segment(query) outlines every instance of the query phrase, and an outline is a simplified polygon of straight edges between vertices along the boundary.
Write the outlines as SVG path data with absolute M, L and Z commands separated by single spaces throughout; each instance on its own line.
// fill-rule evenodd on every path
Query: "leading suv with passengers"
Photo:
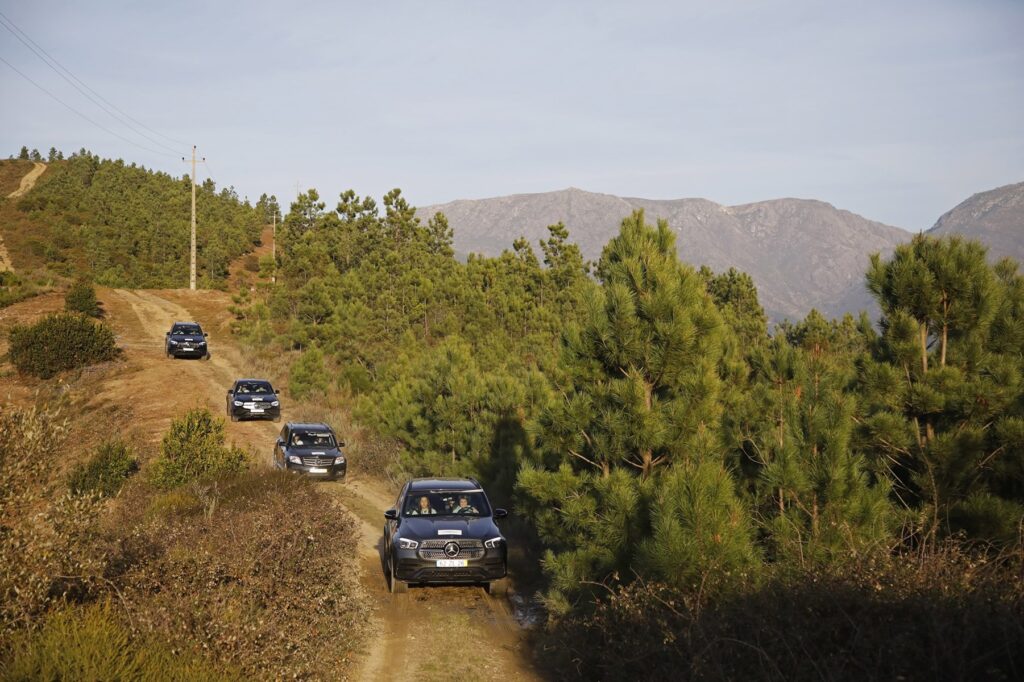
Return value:
M 398 496 L 395 508 L 385 511 L 384 541 L 389 582 L 392 592 L 405 592 L 409 583 L 484 584 L 493 596 L 507 591 L 507 543 L 495 521 L 508 515 L 506 510 L 492 508 L 485 492 L 475 479 L 438 478 L 412 479 L 405 484 Z
M 207 341 L 208 334 L 204 333 L 198 323 L 192 322 L 175 322 L 170 330 L 165 335 L 165 352 L 169 358 L 188 357 L 210 359 Z

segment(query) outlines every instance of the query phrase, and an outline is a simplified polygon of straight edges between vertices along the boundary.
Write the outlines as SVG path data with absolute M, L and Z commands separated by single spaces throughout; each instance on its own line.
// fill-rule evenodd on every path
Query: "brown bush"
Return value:
M 308 481 L 276 471 L 257 471 L 204 483 L 195 482 L 155 497 L 145 485 L 129 486 L 121 495 L 119 509 L 109 523 L 108 537 L 112 550 L 105 577 L 119 589 L 137 627 L 165 638 L 177 649 L 211 655 L 218 665 L 236 667 L 249 677 L 271 670 L 279 677 L 310 676 L 332 679 L 344 677 L 353 653 L 363 639 L 366 607 L 358 576 L 355 521 Z M 323 656 L 323 644 L 332 654 Z
M 858 567 L 839 575 L 804 574 L 780 576 L 759 587 L 704 603 L 699 596 L 640 581 L 615 591 L 588 610 L 557 621 L 536 637 L 542 663 L 559 676 L 581 679 L 668 679 L 827 680 L 897 679 L 909 680 L 1020 679 L 1024 670 L 1024 590 L 1020 581 L 1021 553 L 995 560 L 951 547 L 920 560 L 904 556 Z

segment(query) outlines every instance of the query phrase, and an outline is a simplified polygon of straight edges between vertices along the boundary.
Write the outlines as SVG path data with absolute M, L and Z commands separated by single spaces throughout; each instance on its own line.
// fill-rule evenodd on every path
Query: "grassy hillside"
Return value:
M 190 204 L 190 184 L 187 177 L 177 178 L 118 160 L 102 159 L 84 150 L 64 161 L 53 162 L 26 197 L 0 202 L 0 226 L 17 271 L 30 272 L 45 268 L 59 275 L 90 274 L 100 284 L 130 287 L 178 287 L 187 284 Z M 199 285 L 213 288 L 225 282 L 230 261 L 258 244 L 263 219 L 255 209 L 229 189 L 217 190 L 209 179 L 198 189 L 197 204 Z M 31 167 L 29 162 L 6 161 L 0 169 L 0 186 L 15 188 L 21 176 Z

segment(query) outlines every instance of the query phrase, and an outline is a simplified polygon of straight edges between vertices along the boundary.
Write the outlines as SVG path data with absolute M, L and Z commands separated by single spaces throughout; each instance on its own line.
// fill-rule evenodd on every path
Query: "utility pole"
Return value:
M 196 290 L 196 145 L 193 145 L 191 160 L 191 234 L 190 256 L 190 290 Z M 205 157 L 202 157 L 201 161 L 205 161 Z
M 272 284 L 276 283 L 276 216 L 277 210 L 275 207 L 273 217 L 272 240 L 272 254 L 274 273 L 272 276 Z

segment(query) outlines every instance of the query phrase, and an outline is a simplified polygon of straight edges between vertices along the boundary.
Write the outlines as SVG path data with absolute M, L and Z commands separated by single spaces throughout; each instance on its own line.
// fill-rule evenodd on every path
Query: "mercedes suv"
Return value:
M 274 465 L 278 468 L 297 473 L 334 480 L 345 477 L 347 468 L 346 458 L 341 449 L 345 444 L 338 441 L 331 427 L 322 423 L 296 423 L 288 422 L 283 427 L 276 441 L 274 451 Z
M 507 541 L 494 521 L 508 516 L 506 510 L 492 508 L 484 491 L 475 479 L 425 478 L 412 480 L 404 485 L 397 499 L 395 508 L 385 511 L 384 538 L 385 558 L 391 592 L 405 592 L 409 584 L 485 584 L 492 595 L 503 594 L 507 589 Z
M 169 358 L 188 357 L 210 359 L 207 341 L 208 334 L 204 333 L 199 324 L 192 322 L 175 322 L 165 336 L 165 352 Z
M 271 419 L 275 422 L 279 422 L 281 413 L 280 400 L 273 387 L 268 381 L 259 379 L 237 379 L 232 387 L 227 390 L 226 403 L 227 414 L 232 422 L 241 419 Z

